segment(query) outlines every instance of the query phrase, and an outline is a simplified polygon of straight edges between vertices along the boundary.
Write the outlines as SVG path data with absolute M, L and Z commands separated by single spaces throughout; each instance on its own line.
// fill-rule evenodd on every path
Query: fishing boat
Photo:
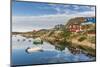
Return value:
M 37 52 L 42 52 L 44 50 L 42 48 L 38 47 L 31 47 L 33 48 L 28 47 L 26 50 L 26 52 L 30 54 L 30 53 Z
M 35 40 L 34 38 L 33 44 L 43 44 L 43 42 L 40 38 L 36 38 Z

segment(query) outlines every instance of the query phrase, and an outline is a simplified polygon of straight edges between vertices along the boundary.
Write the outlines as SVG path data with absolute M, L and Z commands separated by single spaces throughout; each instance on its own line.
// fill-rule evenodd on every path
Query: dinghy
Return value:
M 31 47 L 33 48 L 28 47 L 26 50 L 27 53 L 39 52 L 42 52 L 44 50 L 42 48 L 36 47 Z

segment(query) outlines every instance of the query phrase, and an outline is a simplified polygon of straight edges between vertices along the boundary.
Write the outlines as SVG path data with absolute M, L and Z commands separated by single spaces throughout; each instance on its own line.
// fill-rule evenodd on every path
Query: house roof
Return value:
M 85 22 L 83 23 L 80 24 L 83 25 L 93 24 L 93 22 Z

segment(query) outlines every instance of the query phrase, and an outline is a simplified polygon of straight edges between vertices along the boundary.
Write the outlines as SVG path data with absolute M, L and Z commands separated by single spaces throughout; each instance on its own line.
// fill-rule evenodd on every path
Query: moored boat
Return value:
M 43 42 L 40 38 L 36 38 L 33 42 L 33 44 L 43 44 Z
M 28 47 L 26 50 L 27 53 L 39 52 L 42 52 L 44 50 L 42 48 L 36 47 L 31 47 L 33 48 Z

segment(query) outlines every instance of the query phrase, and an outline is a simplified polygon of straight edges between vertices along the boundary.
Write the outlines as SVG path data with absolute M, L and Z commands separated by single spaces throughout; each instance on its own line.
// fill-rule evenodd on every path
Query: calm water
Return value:
M 12 38 L 12 64 L 15 65 L 20 65 L 35 64 L 42 64 L 53 63 L 57 63 L 70 62 L 85 61 L 91 61 L 95 60 L 95 57 L 90 57 L 82 53 L 76 54 L 72 54 L 70 50 L 66 47 L 62 46 L 59 47 L 58 45 L 58 47 L 53 45 L 48 42 L 45 42 L 44 40 L 43 44 L 33 44 L 34 39 L 30 38 L 26 38 L 19 35 L 13 35 Z M 28 54 L 25 50 L 29 47 L 39 47 L 43 48 L 43 52 L 35 52 Z M 24 40 L 25 38 L 25 42 Z

